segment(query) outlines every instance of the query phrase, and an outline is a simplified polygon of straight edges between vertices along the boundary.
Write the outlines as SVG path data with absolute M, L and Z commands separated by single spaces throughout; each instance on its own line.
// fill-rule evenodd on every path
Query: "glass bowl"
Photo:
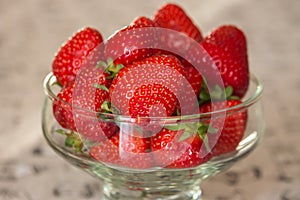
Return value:
M 57 133 L 62 128 L 55 119 L 52 109 L 53 100 L 56 98 L 57 90 L 56 79 L 51 72 L 44 80 L 44 89 L 47 96 L 44 103 L 42 117 L 42 126 L 44 136 L 50 146 L 59 155 L 73 165 L 85 171 L 103 182 L 103 199 L 148 199 L 195 199 L 200 199 L 202 195 L 201 187 L 201 183 L 208 178 L 213 176 L 227 169 L 253 151 L 261 139 L 264 132 L 264 122 L 262 112 L 262 108 L 259 100 L 262 94 L 263 87 L 255 75 L 251 74 L 249 90 L 243 99 L 243 103 L 237 106 L 213 113 L 209 113 L 178 117 L 157 118 L 149 120 L 165 124 L 180 125 L 187 122 L 202 121 L 213 114 L 218 117 L 218 113 L 233 113 L 244 111 L 248 112 L 247 126 L 243 138 L 239 143 L 235 150 L 229 153 L 213 157 L 208 161 L 192 167 L 184 168 L 171 168 L 164 166 L 159 166 L 153 165 L 146 168 L 135 168 L 134 164 L 129 167 L 125 165 L 106 162 L 102 162 L 91 157 L 87 152 L 96 142 L 87 141 L 79 136 L 84 142 L 83 147 L 84 151 L 79 151 L 73 148 L 66 146 L 65 136 Z M 136 124 L 136 120 L 123 116 L 111 116 L 108 123 L 116 122 L 120 129 Z M 133 164 L 141 161 L 136 157 L 130 157 Z

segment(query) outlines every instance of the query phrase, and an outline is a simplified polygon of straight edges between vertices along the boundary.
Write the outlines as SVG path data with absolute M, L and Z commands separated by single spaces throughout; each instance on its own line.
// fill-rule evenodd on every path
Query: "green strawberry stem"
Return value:
M 106 114 L 120 114 L 120 112 L 117 108 L 112 105 L 110 101 L 106 100 L 102 103 L 100 110 L 101 114 L 100 112 L 100 118 L 103 119 L 107 119 L 109 118 L 105 115 Z M 103 113 L 104 113 L 106 113 L 104 115 Z
M 109 79 L 113 79 L 124 66 L 125 65 L 120 64 L 116 64 L 114 63 L 112 58 L 107 58 L 107 61 L 106 62 L 102 61 L 98 61 L 97 66 L 96 64 L 96 68 L 99 68 L 104 67 L 106 74 L 107 72 L 110 76 L 106 77 Z
M 73 131 L 68 132 L 62 129 L 58 129 L 57 131 L 56 129 L 56 133 L 66 136 L 65 141 L 65 146 L 70 147 L 68 148 L 73 148 L 75 152 L 77 152 L 84 153 L 83 148 L 83 143 L 78 133 L 77 133 Z
M 217 133 L 218 129 L 211 127 L 210 125 L 203 122 L 190 122 L 186 123 L 170 125 L 166 125 L 163 127 L 169 130 L 174 131 L 184 130 L 184 131 L 181 135 L 178 141 L 183 141 L 187 139 L 195 134 L 199 134 L 199 135 L 203 142 L 208 152 L 209 151 L 211 150 L 209 143 L 207 134 L 212 134 Z
M 104 85 L 100 85 L 102 84 L 95 83 L 93 86 L 96 88 L 103 90 L 107 92 L 109 92 L 109 89 Z
M 210 125 L 204 124 L 198 128 L 198 133 L 200 136 L 200 137 L 203 141 L 205 145 L 206 149 L 210 151 L 211 149 L 211 147 L 210 147 L 207 134 L 212 134 L 217 133 L 218 129 L 216 128 L 211 127 Z
M 112 110 L 111 106 L 111 102 L 110 102 L 106 100 L 106 101 L 103 102 L 101 106 L 101 112 L 108 113 L 113 113 Z
M 241 99 L 237 96 L 234 96 L 233 93 L 233 88 L 232 86 L 228 86 L 224 89 L 220 86 L 219 85 L 215 85 L 214 90 L 209 93 L 207 86 L 204 81 L 202 85 L 200 94 L 199 95 L 199 105 L 210 101 L 227 100 L 237 100 Z

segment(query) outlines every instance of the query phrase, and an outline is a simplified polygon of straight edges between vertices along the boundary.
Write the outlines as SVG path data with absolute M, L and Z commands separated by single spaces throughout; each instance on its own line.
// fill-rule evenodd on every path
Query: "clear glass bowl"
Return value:
M 214 157 L 210 160 L 195 167 L 189 168 L 174 169 L 154 166 L 147 169 L 138 169 L 115 165 L 98 161 L 90 157 L 88 153 L 75 151 L 74 148 L 65 147 L 65 137 L 55 132 L 61 128 L 54 116 L 52 110 L 52 104 L 57 92 L 56 79 L 51 72 L 44 80 L 44 89 L 47 96 L 44 103 L 42 118 L 42 126 L 44 135 L 51 148 L 71 164 L 85 171 L 103 182 L 103 199 L 131 199 L 150 199 L 201 199 L 201 183 L 206 179 L 213 176 L 230 167 L 253 151 L 261 139 L 264 132 L 264 124 L 262 108 L 259 100 L 262 94 L 263 87 L 257 78 L 252 74 L 249 89 L 246 95 L 243 99 L 243 103 L 231 108 L 224 110 L 227 112 L 238 112 L 242 110 L 246 110 L 248 114 L 248 118 L 247 125 L 244 136 L 235 151 L 220 156 Z M 159 118 L 151 120 L 158 121 L 162 121 L 163 123 L 180 124 L 187 120 L 190 121 L 196 120 L 201 121 L 211 113 L 203 114 L 179 117 Z M 125 123 L 128 128 L 128 124 L 135 123 L 131 118 L 119 116 L 113 116 L 112 120 L 117 120 L 120 127 Z M 85 142 L 85 148 L 90 149 L 89 142 Z

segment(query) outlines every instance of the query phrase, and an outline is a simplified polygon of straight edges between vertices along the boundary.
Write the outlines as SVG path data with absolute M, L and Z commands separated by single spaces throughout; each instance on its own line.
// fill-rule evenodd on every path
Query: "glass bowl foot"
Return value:
M 114 184 L 104 183 L 103 190 L 103 199 L 106 200 L 200 200 L 202 192 L 199 184 L 190 186 L 189 187 L 185 186 L 179 187 L 181 186 L 170 186 L 162 188 L 158 184 L 157 188 L 143 188 L 143 189 L 136 187 L 132 187 L 129 185 L 125 188 L 119 188 Z

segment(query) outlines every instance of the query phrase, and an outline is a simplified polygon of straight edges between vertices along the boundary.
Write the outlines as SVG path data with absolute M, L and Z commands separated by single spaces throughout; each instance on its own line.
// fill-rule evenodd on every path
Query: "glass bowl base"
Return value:
M 115 184 L 112 184 L 104 183 L 103 190 L 103 199 L 106 200 L 200 200 L 202 192 L 199 184 L 186 187 L 171 186 L 165 187 L 163 190 L 158 184 L 158 188 L 145 188 L 141 189 L 134 187 L 136 188 L 132 188 L 131 189 L 129 185 L 128 188 L 117 188 Z

